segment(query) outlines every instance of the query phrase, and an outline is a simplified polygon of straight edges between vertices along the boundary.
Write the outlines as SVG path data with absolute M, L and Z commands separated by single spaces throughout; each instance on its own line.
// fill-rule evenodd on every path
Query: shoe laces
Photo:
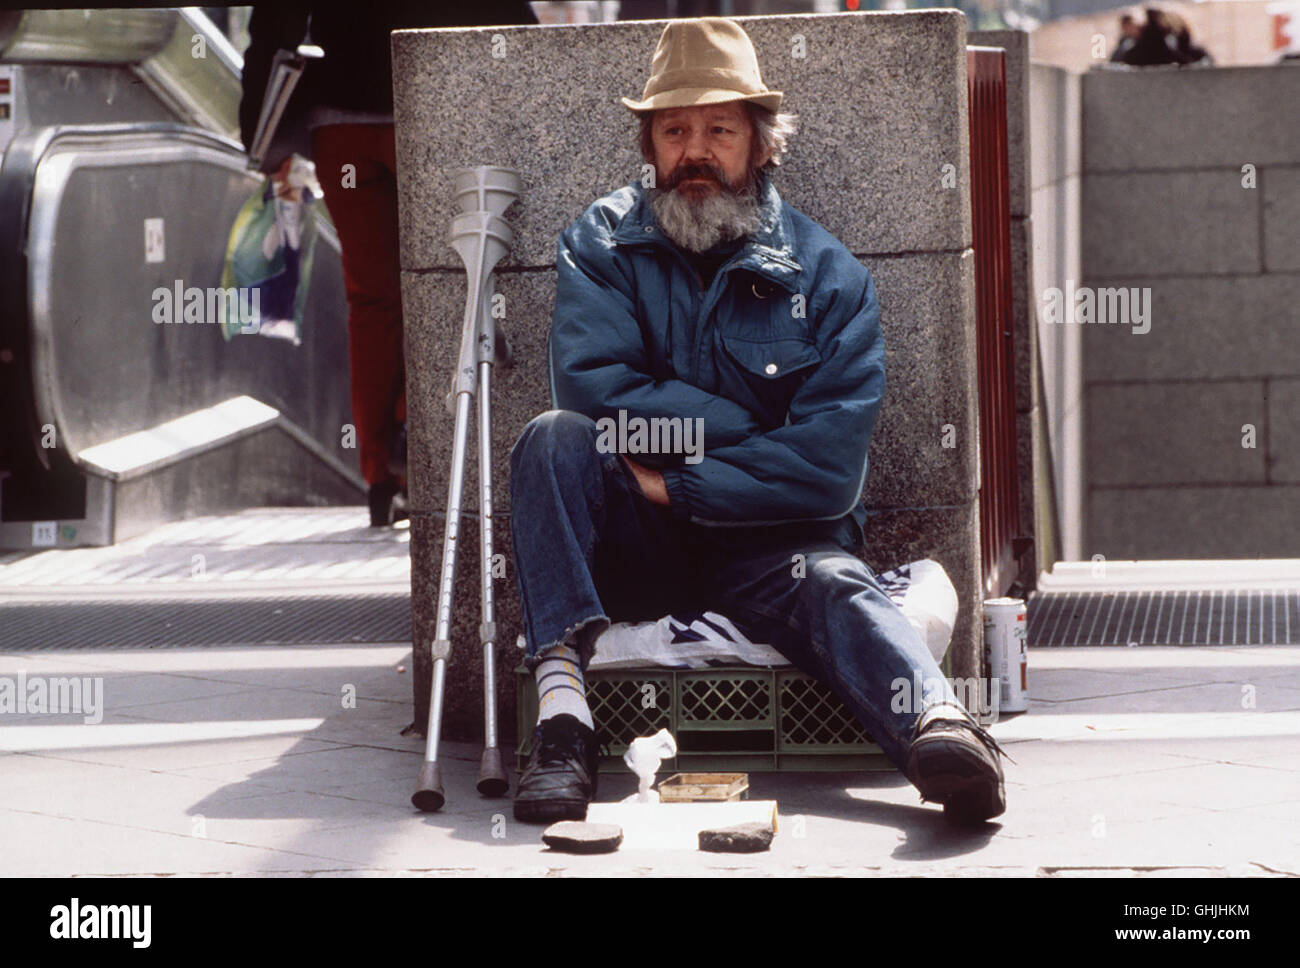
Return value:
M 562 764 L 572 758 L 583 759 L 586 738 L 581 731 L 566 723 L 544 728 L 540 724 L 536 727 L 534 744 L 537 754 L 539 764 L 545 765 Z M 601 755 L 610 756 L 607 735 L 601 732 L 592 745 Z
M 575 756 L 580 741 L 573 731 L 561 725 L 544 728 L 540 724 L 535 731 L 534 745 L 538 763 L 542 765 L 561 764 Z
M 974 734 L 990 751 L 1002 756 L 1012 763 L 1018 765 L 1014 759 L 1002 748 L 987 729 L 975 722 L 951 717 L 938 717 L 927 723 L 925 729 L 927 730 L 936 723 L 948 723 L 965 728 Z M 920 736 L 922 731 L 919 720 L 914 732 L 913 740 Z

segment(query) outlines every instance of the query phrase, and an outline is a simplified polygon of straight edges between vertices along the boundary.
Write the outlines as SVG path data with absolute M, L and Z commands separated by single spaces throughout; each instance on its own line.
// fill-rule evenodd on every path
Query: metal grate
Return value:
M 801 676 L 783 676 L 780 686 L 781 713 L 780 736 L 782 748 L 814 745 L 818 747 L 867 744 L 874 742 L 839 700 L 822 685 L 814 680 Z
M 1028 640 L 1031 646 L 1174 645 L 1245 645 L 1300 644 L 1300 592 L 1292 589 L 1221 589 L 1213 590 L 1045 592 L 1033 595 L 1027 604 Z
M 333 644 L 411 642 L 409 593 L 340 596 L 303 596 L 268 598 L 234 597 L 181 601 L 161 599 L 51 601 L 0 606 L 0 649 L 22 652 L 75 649 L 138 648 L 163 648 L 239 644 Z

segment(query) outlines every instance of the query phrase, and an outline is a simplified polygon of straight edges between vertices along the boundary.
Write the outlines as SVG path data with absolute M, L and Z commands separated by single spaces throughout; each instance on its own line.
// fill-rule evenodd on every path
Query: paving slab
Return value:
M 0 824 L 4 830 L 4 876 L 141 875 L 236 875 L 262 873 L 297 874 L 326 870 L 335 871 L 353 866 L 344 861 L 302 854 L 281 848 L 265 849 L 169 831 L 155 831 L 50 815 L 0 809 Z

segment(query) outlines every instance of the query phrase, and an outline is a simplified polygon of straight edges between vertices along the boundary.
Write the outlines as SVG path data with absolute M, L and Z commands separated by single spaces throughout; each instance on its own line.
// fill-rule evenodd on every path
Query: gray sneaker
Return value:
M 1006 806 L 1003 772 L 998 757 L 1007 755 L 988 732 L 971 719 L 964 709 L 945 704 L 928 708 L 918 720 L 907 754 L 906 775 L 920 792 L 922 801 L 943 803 L 945 819 L 956 825 L 971 825 L 981 823 L 1003 813 Z

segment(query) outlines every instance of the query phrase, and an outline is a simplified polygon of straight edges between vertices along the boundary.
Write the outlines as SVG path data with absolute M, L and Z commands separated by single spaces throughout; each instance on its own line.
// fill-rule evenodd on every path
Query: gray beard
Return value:
M 697 202 L 676 190 L 653 189 L 651 193 L 650 204 L 662 230 L 678 246 L 692 252 L 703 252 L 721 243 L 752 234 L 760 228 L 762 220 L 760 206 L 756 192 L 748 191 L 737 194 L 725 189 Z

